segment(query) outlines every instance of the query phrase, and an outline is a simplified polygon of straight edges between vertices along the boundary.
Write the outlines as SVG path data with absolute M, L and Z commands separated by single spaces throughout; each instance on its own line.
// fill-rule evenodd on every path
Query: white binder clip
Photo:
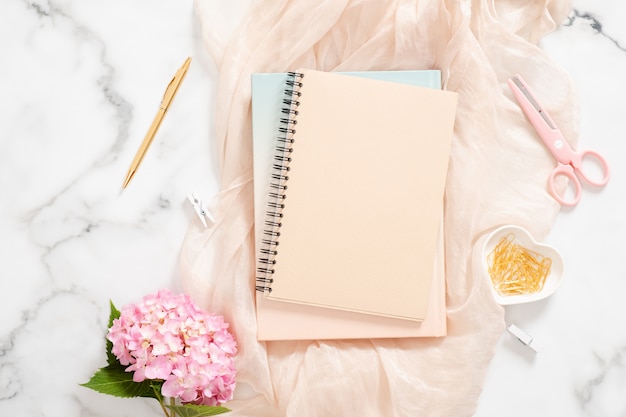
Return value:
M 508 325 L 508 331 L 513 335 L 523 344 L 529 347 L 536 352 L 539 352 L 539 346 L 537 342 L 528 334 L 513 324 Z
M 214 219 L 204 204 L 201 199 L 197 198 L 195 194 L 193 192 L 187 196 L 188 200 L 191 204 L 196 214 L 205 228 L 208 227 L 207 218 L 212 224 L 214 221 Z

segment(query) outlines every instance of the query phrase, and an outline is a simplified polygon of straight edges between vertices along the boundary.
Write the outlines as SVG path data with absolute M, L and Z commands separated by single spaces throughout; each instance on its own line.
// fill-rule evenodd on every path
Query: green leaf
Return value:
M 199 405 L 187 404 L 185 405 L 166 405 L 167 408 L 173 411 L 182 417 L 199 417 L 212 416 L 229 412 L 231 410 L 227 408 L 219 406 L 213 406 Z
M 106 348 L 107 362 L 110 366 L 113 365 L 119 364 L 116 357 L 112 353 L 112 349 L 113 345 L 112 342 L 106 339 Z M 115 307 L 112 301 L 110 301 L 110 314 L 108 324 L 108 328 L 111 328 L 114 320 L 119 318 L 121 314 L 119 310 Z
M 80 385 L 101 393 L 118 397 L 129 398 L 135 397 L 158 398 L 155 392 L 160 389 L 160 385 L 162 385 L 163 381 L 147 380 L 140 382 L 134 382 L 132 378 L 133 373 L 125 372 L 123 367 L 119 365 L 112 365 L 99 369 L 87 383 Z
M 116 308 L 112 301 L 110 301 L 110 314 L 108 324 L 109 329 L 113 324 L 113 320 L 120 318 L 121 314 L 119 310 Z

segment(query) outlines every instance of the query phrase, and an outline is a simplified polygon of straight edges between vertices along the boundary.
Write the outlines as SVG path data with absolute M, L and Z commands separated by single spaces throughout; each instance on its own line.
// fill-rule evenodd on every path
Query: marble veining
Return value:
M 601 390 L 605 381 L 612 383 L 611 379 L 619 378 L 622 373 L 625 374 L 624 363 L 624 356 L 626 352 L 626 347 L 620 347 L 607 361 L 600 356 L 596 356 L 598 370 L 596 375 L 587 380 L 583 386 L 576 389 L 576 394 L 580 402 L 582 410 L 591 411 L 599 404 L 595 404 L 598 400 L 598 391 Z M 618 381 L 623 388 L 626 380 Z M 615 397 L 614 401 L 624 400 Z M 626 378 L 623 374 L 622 378 Z M 605 397 L 603 400 L 607 400 Z
M 69 25 L 68 31 L 70 36 L 81 44 L 86 44 L 98 58 L 97 64 L 100 68 L 95 75 L 97 85 L 101 90 L 103 96 L 114 110 L 117 123 L 117 133 L 114 141 L 104 154 L 100 160 L 95 161 L 95 165 L 107 164 L 118 157 L 121 150 L 129 135 L 129 126 L 132 120 L 133 106 L 116 88 L 114 82 L 116 75 L 113 65 L 107 61 L 107 51 L 106 42 L 87 26 L 80 22 L 62 8 L 51 1 L 47 1 L 44 5 L 34 2 L 25 2 L 30 10 L 34 10 L 40 19 L 42 25 L 51 24 L 56 28 L 61 20 Z M 43 19 L 50 19 L 45 23 Z
M 603 31 L 603 27 L 601 22 L 595 16 L 588 12 L 582 12 L 576 9 L 573 9 L 568 19 L 568 22 L 564 23 L 564 26 L 572 26 L 580 21 L 582 21 L 589 25 L 596 33 L 601 35 L 605 37 L 611 41 L 621 50 L 626 51 L 626 49 L 615 39 L 608 34 Z
M 207 200 L 218 191 L 214 151 L 208 139 L 213 131 L 215 75 L 194 22 L 193 1 L 112 0 L 105 2 L 66 0 L 3 0 L 0 4 L 1 89 L 5 99 L 0 102 L 0 268 L 4 297 L 0 310 L 0 416 L 160 416 L 160 410 L 150 401 L 117 399 L 97 394 L 79 386 L 104 362 L 103 343 L 110 299 L 120 306 L 162 286 L 179 290 L 178 253 L 193 212 L 184 200 L 193 190 Z M 620 157 L 625 154 L 626 62 L 624 58 L 626 2 L 574 0 L 572 13 L 563 26 L 540 42 L 541 47 L 571 74 L 579 90 L 581 108 L 580 145 L 605 153 L 613 169 L 611 183 L 599 193 L 586 190 L 578 208 L 561 211 L 547 242 L 564 254 L 566 277 L 562 286 L 551 298 L 530 305 L 506 307 L 506 318 L 539 340 L 543 348 L 535 355 L 505 332 L 489 369 L 475 416 L 515 416 L 625 417 L 626 413 L 626 326 L 624 247 L 626 195 Z M 120 192 L 126 170 L 150 122 L 167 83 L 186 56 L 193 56 L 192 67 L 141 168 L 127 190 Z

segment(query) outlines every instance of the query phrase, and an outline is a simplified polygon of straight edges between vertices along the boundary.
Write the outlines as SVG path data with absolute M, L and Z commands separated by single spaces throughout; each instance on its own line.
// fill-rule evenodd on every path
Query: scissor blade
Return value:
M 519 75 L 517 75 L 510 79 L 518 90 L 532 107 L 541 117 L 550 129 L 556 129 L 556 127 L 546 112 L 538 102 L 529 90 L 525 82 L 521 79 Z

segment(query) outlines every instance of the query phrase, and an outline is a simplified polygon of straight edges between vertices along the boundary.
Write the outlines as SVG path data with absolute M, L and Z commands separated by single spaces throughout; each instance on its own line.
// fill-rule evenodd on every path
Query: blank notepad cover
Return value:
M 291 303 L 269 299 L 258 293 L 256 297 L 258 340 L 292 340 L 415 337 L 437 337 L 446 335 L 445 280 L 443 227 L 441 223 L 437 247 L 437 252 L 433 261 L 434 268 L 429 297 L 427 315 L 424 321 L 419 322 L 331 309 L 309 305 Z M 256 253 L 261 245 L 273 157 L 277 141 L 279 122 L 282 113 L 285 84 L 288 77 L 285 73 L 258 73 L 252 75 L 253 150 L 254 160 L 255 229 Z M 352 76 L 365 77 L 427 87 L 437 90 L 441 88 L 440 72 L 436 70 L 421 70 L 417 71 L 375 71 L 348 73 Z M 379 146 L 382 151 L 386 146 L 386 141 L 382 141 Z M 442 209 L 443 201 L 438 206 Z
M 441 217 L 441 211 L 456 104 L 456 94 L 424 88 L 339 74 L 302 70 L 296 129 L 290 155 L 288 188 L 282 212 L 278 254 L 274 257 L 272 290 L 266 295 L 269 299 L 411 320 L 423 320 L 426 312 Z

